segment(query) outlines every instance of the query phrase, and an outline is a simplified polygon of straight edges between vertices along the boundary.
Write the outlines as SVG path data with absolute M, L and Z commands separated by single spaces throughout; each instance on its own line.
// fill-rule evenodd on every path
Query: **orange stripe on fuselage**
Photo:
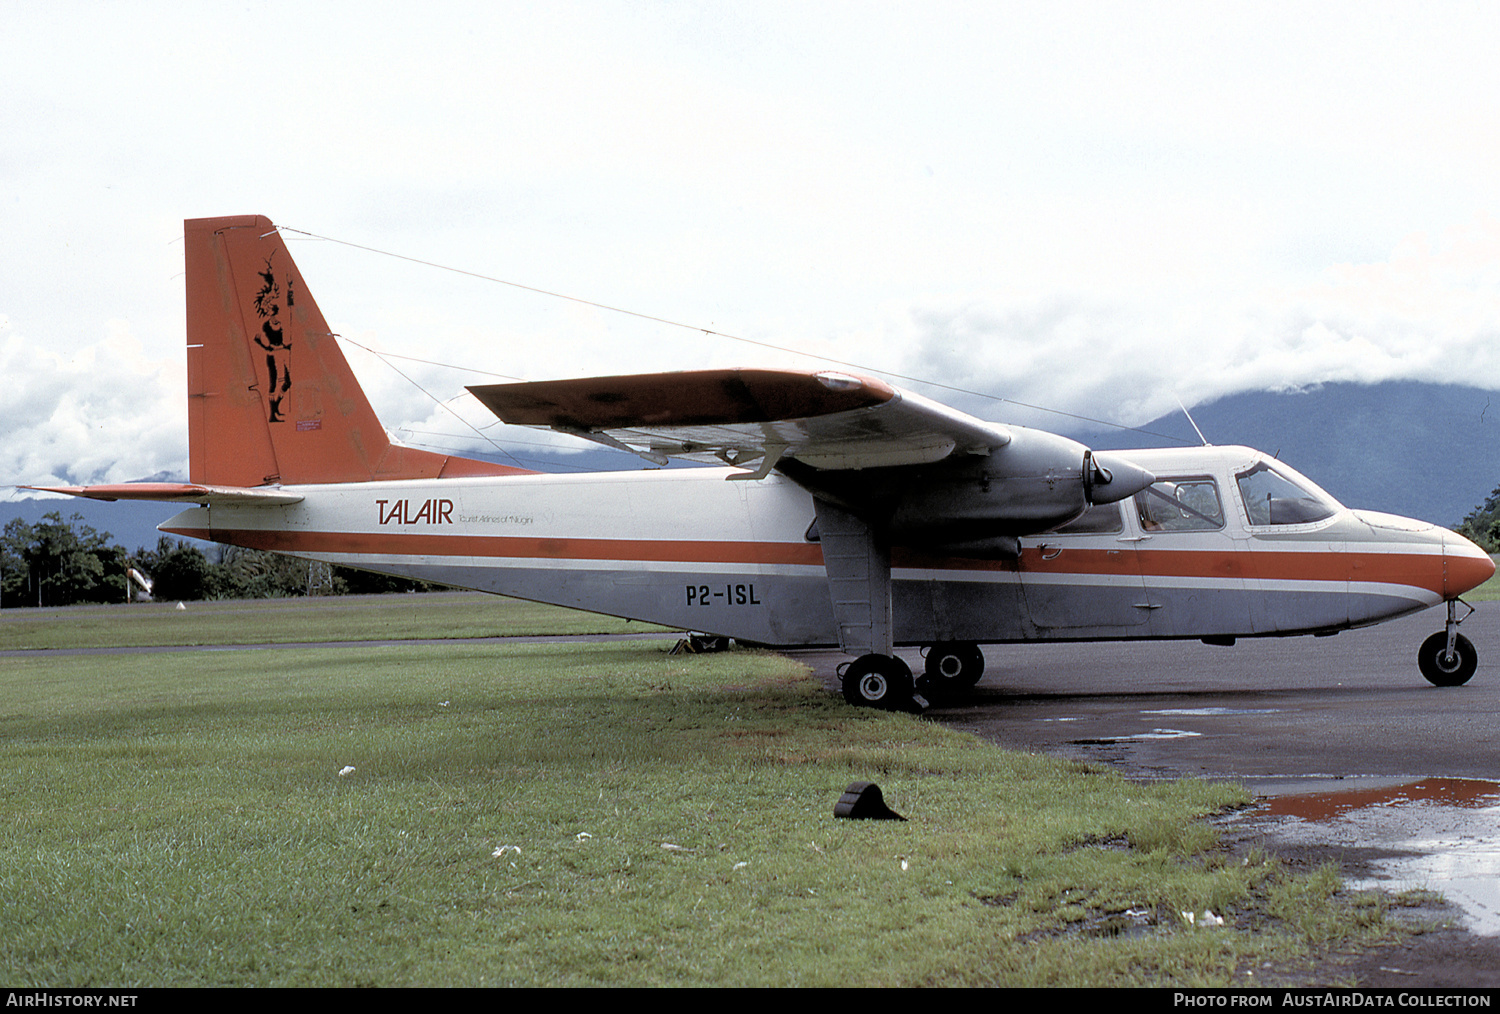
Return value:
M 278 530 L 172 529 L 175 534 L 252 548 L 290 553 L 332 553 L 405 556 L 472 557 L 649 562 L 690 562 L 822 565 L 821 551 L 814 544 L 651 540 L 630 540 L 373 533 L 307 532 Z
M 1168 550 L 1111 550 L 1068 548 L 1050 560 L 1030 548 L 1019 561 L 960 559 L 901 549 L 893 551 L 894 568 L 984 572 L 1022 572 L 1034 574 L 1219 579 L 1381 583 L 1412 586 L 1444 595 L 1444 557 L 1439 554 Z M 327 553 L 371 555 L 598 561 L 822 566 L 820 546 L 802 543 L 551 538 L 400 533 L 353 533 L 270 530 L 183 529 L 172 530 L 175 534 L 258 549 L 294 553 Z
M 1028 572 L 1068 574 L 1131 573 L 1139 572 L 1145 577 L 1210 578 L 1296 581 L 1344 581 L 1409 585 L 1443 594 L 1444 557 L 1440 554 L 1308 551 L 1304 552 L 1266 551 L 1139 550 L 1133 562 L 1128 553 L 1113 553 L 1103 550 L 1068 550 L 1051 560 L 1027 559 L 1021 569 Z

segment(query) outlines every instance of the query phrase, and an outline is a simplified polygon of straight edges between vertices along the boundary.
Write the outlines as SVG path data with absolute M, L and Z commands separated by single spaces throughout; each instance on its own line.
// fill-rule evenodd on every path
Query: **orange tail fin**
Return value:
M 431 478 L 519 473 L 526 470 L 391 444 L 273 224 L 263 216 L 187 220 L 185 224 L 190 475 L 192 482 L 234 486 Z

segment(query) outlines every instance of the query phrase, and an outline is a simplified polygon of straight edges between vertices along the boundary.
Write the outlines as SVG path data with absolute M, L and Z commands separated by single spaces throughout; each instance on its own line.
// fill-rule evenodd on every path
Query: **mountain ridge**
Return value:
M 1328 383 L 1280 392 L 1262 391 L 1233 394 L 1191 409 L 1192 418 L 1210 442 L 1221 445 L 1244 444 L 1278 457 L 1307 476 L 1348 507 L 1382 511 L 1425 520 L 1448 527 L 1456 525 L 1500 483 L 1500 392 L 1470 386 L 1389 380 L 1378 384 Z M 1161 439 L 1128 430 L 1082 430 L 1071 426 L 1064 433 L 1100 449 L 1122 450 L 1161 445 Z M 1186 445 L 1201 443 L 1185 415 L 1179 411 L 1145 423 L 1139 428 L 1177 437 Z

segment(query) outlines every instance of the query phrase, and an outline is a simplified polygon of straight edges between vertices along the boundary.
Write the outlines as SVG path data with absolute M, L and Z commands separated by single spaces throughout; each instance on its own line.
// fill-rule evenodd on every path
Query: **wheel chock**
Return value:
M 893 820 L 905 821 L 906 818 L 889 809 L 885 803 L 879 786 L 871 782 L 854 782 L 848 787 L 834 807 L 835 818 L 860 819 Z

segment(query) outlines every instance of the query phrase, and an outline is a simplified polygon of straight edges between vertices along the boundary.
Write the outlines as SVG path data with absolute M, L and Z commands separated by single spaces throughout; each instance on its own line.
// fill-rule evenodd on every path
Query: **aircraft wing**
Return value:
M 295 504 L 305 499 L 301 494 L 290 494 L 274 488 L 233 487 L 188 483 L 130 483 L 126 484 L 110 484 L 81 487 L 53 487 L 23 486 L 27 488 L 106 501 L 129 500 L 209 504 L 230 504 L 250 506 L 273 506 Z
M 871 378 L 843 372 L 753 369 L 722 369 L 479 386 L 467 388 L 502 421 L 570 433 L 636 453 L 663 465 L 670 456 L 747 467 L 759 461 L 757 475 L 765 475 L 781 458 L 793 458 L 815 469 L 861 469 L 936 462 L 956 453 L 987 453 L 1011 442 L 1011 431 Z

